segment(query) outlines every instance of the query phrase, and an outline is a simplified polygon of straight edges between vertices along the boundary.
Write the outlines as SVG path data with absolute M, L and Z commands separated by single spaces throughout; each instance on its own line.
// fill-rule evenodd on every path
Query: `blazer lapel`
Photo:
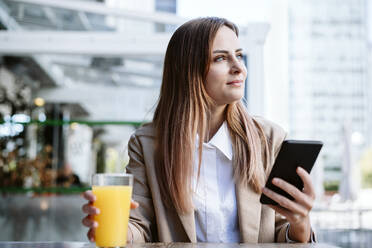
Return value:
M 194 214 L 194 210 L 192 210 L 191 213 L 186 214 L 182 214 L 178 213 L 179 216 L 182 224 L 187 235 L 190 240 L 190 242 L 195 243 L 197 242 L 196 237 L 195 219 Z
M 259 234 L 261 213 L 261 204 L 259 200 L 260 195 L 256 193 L 249 187 L 245 187 L 240 184 L 236 184 L 236 194 L 238 210 L 239 224 L 240 231 L 241 235 L 241 242 L 246 243 L 257 243 Z

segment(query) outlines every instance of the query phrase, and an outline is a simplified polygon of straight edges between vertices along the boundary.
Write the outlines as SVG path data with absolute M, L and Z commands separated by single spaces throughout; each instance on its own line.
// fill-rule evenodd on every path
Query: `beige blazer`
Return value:
M 127 166 L 127 172 L 134 175 L 133 199 L 141 205 L 136 209 L 130 212 L 129 228 L 132 233 L 134 242 L 197 242 L 196 237 L 196 231 L 193 212 L 189 214 L 180 214 L 173 210 L 166 209 L 162 201 L 154 164 L 154 130 L 151 124 L 147 124 L 140 128 L 132 135 L 128 145 L 128 151 L 130 160 Z M 259 200 L 260 194 L 255 193 L 251 188 L 236 184 L 236 196 L 237 202 L 240 233 L 242 243 L 285 242 L 285 233 L 288 223 L 285 218 L 276 213 L 270 208 L 261 204 Z M 255 120 L 261 124 L 268 140 L 270 154 L 273 162 L 286 135 L 282 128 L 273 123 L 261 118 L 256 117 Z

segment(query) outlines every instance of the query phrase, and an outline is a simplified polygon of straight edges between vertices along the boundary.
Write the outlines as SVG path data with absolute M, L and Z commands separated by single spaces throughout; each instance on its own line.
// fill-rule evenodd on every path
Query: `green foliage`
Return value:
M 338 181 L 328 181 L 324 182 L 324 187 L 325 191 L 332 192 L 337 191 L 339 190 L 339 186 L 340 182 Z
M 366 150 L 363 154 L 359 162 L 361 167 L 362 179 L 362 187 L 365 188 L 372 188 L 372 147 L 371 147 L 367 149 Z

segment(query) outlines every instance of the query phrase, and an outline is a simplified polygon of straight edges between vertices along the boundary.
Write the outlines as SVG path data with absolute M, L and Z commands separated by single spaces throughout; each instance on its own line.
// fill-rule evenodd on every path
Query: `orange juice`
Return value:
M 93 193 L 96 197 L 96 201 L 94 202 L 94 206 L 100 209 L 100 214 L 96 215 L 94 220 L 98 222 L 98 226 L 96 230 L 95 237 L 96 245 L 100 247 L 104 247 L 125 246 L 127 239 L 127 230 L 131 198 L 132 190 L 132 186 L 93 186 L 92 189 Z

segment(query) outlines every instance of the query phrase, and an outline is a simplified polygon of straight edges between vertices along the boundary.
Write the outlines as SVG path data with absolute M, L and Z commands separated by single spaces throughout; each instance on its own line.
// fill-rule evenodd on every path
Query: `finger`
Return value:
M 90 202 L 92 202 L 96 201 L 96 197 L 91 190 L 88 190 L 83 193 L 83 197 Z
M 132 200 L 131 203 L 130 208 L 132 209 L 136 209 L 139 205 L 139 203 L 135 201 Z
M 100 209 L 97 208 L 93 206 L 89 203 L 85 204 L 84 204 L 82 208 L 82 211 L 87 214 L 90 215 L 96 215 L 100 213 Z
M 301 167 L 297 167 L 296 171 L 298 175 L 299 175 L 302 180 L 304 184 L 304 188 L 303 192 L 308 195 L 313 199 L 315 199 L 315 190 L 309 173 Z
M 263 193 L 276 202 L 282 207 L 294 213 L 294 214 L 298 214 L 305 217 L 306 216 L 308 215 L 308 210 L 299 204 L 265 187 L 263 189 Z
M 89 230 L 87 234 L 88 240 L 91 242 L 95 242 L 95 230 L 96 229 L 93 228 L 89 229 Z
M 273 184 L 286 192 L 294 198 L 296 202 L 304 206 L 305 208 L 310 209 L 312 208 L 312 200 L 305 194 L 298 189 L 293 185 L 280 178 L 274 178 L 272 181 Z
M 98 222 L 94 221 L 94 219 L 92 219 L 90 215 L 87 215 L 84 219 L 83 217 L 82 224 L 85 226 L 90 228 L 94 228 L 94 229 L 98 227 Z

